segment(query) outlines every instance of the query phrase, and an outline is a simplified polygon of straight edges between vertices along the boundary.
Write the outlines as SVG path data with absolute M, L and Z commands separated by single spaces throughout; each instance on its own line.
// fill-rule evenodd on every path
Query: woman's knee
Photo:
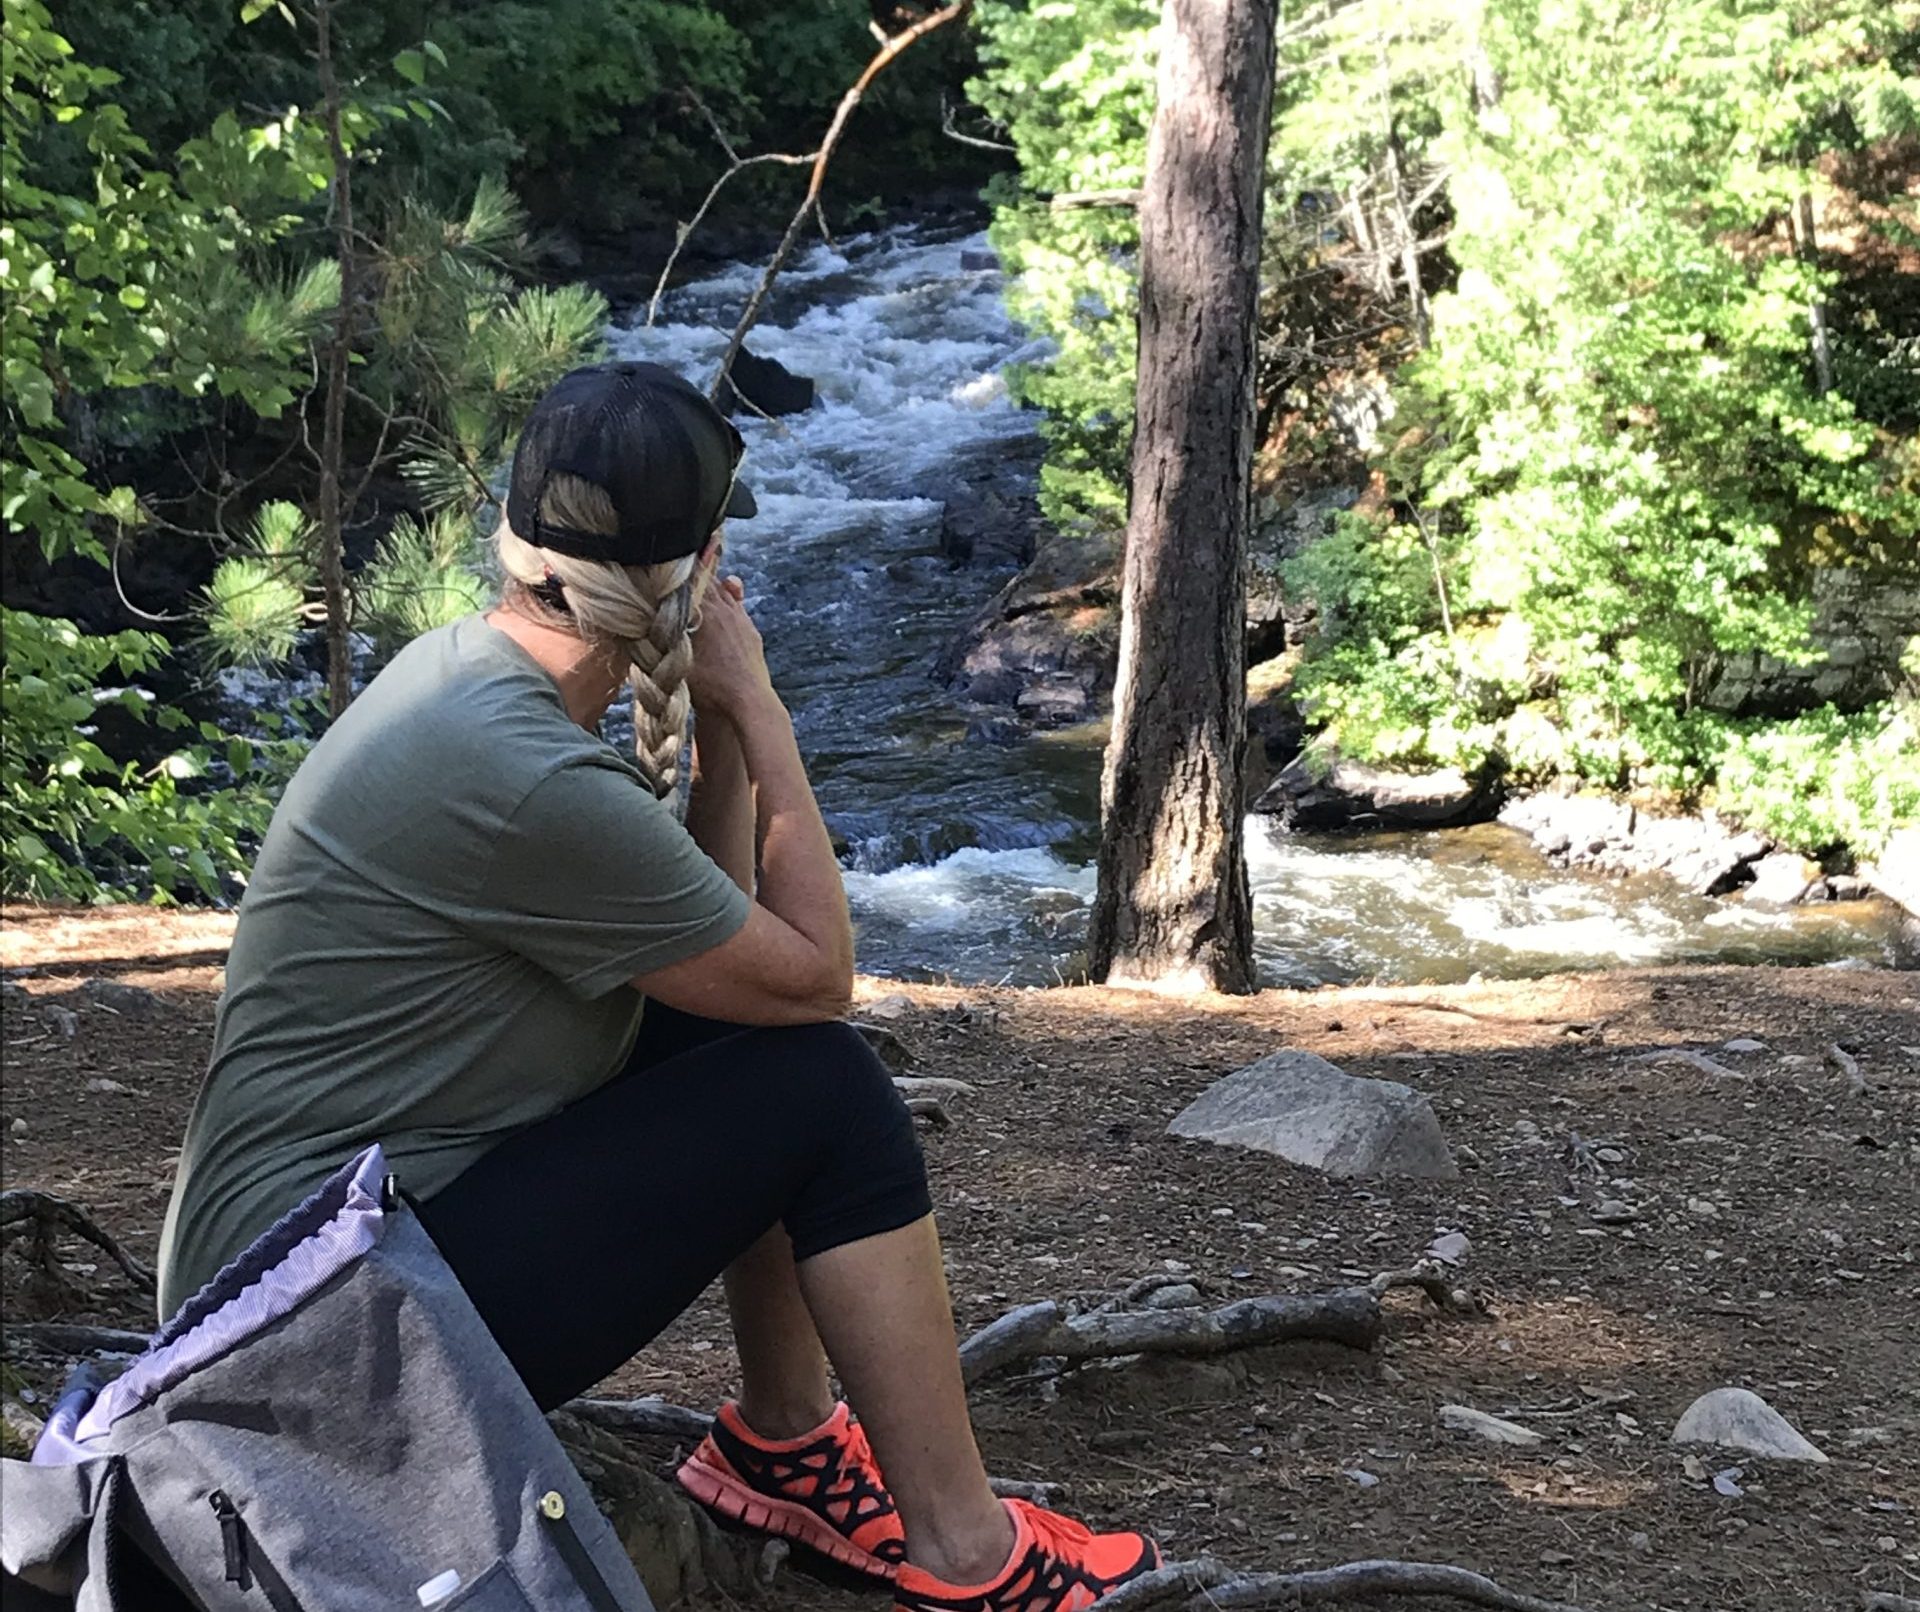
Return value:
M 863 1127 L 872 1123 L 889 1124 L 908 1117 L 890 1072 L 860 1031 L 844 1022 L 814 1024 L 760 1032 L 754 1037 L 767 1057 L 777 1060 L 783 1086 L 805 1090 L 814 1114 L 836 1117 L 837 1124 Z

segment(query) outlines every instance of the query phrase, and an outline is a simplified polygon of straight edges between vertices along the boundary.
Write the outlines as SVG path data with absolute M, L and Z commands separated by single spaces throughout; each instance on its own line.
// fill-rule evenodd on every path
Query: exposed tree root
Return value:
M 57 1280 L 52 1254 L 52 1237 L 57 1231 L 66 1230 L 93 1244 L 110 1258 L 142 1292 L 151 1293 L 155 1288 L 155 1273 L 131 1255 L 82 1208 L 62 1198 L 30 1188 L 0 1191 L 0 1235 L 19 1228 L 30 1229 L 34 1240 L 34 1258 L 49 1278 Z
M 1256 1297 L 1234 1301 L 1211 1310 L 1097 1310 L 1071 1317 L 1053 1300 L 1018 1307 L 970 1337 L 959 1350 L 963 1375 L 969 1387 L 997 1372 L 1041 1358 L 1056 1358 L 1069 1362 L 1142 1354 L 1203 1357 L 1284 1341 L 1327 1341 L 1358 1349 L 1372 1348 L 1385 1326 L 1378 1295 L 1367 1287 L 1353 1287 L 1321 1295 Z
M 1582 1612 L 1579 1608 L 1513 1591 L 1478 1573 L 1452 1565 L 1391 1560 L 1368 1560 L 1290 1573 L 1246 1573 L 1206 1557 L 1171 1564 L 1126 1585 L 1102 1601 L 1103 1612 L 1140 1612 L 1177 1607 L 1189 1612 L 1260 1612 L 1270 1609 L 1320 1606 L 1392 1595 L 1442 1597 L 1504 1612 Z
M 75 1357 L 109 1354 L 141 1354 L 151 1342 L 149 1335 L 125 1329 L 72 1323 L 39 1322 L 35 1323 L 8 1323 L 4 1330 L 5 1337 L 28 1343 L 57 1354 Z

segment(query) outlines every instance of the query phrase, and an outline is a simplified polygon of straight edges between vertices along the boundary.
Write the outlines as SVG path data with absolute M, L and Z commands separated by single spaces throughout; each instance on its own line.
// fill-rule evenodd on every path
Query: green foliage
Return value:
M 1718 762 L 1717 803 L 1721 809 L 1788 844 L 1813 849 L 1844 845 L 1869 858 L 1878 851 L 1895 828 L 1920 820 L 1920 709 L 1906 701 L 1875 710 L 1844 715 L 1830 706 L 1789 722 L 1751 727 L 1728 734 Z
M 1139 0 L 1055 0 L 1027 7 L 1009 0 L 984 0 L 976 11 L 983 75 L 968 86 L 977 103 L 1005 130 L 1020 154 L 1020 187 L 1001 186 L 992 238 L 1011 275 L 1010 305 L 1016 317 L 1051 343 L 1051 355 L 1012 374 L 1015 395 L 1044 409 L 1049 453 L 1042 475 L 1042 507 L 1054 521 L 1089 519 L 1113 529 L 1124 519 L 1127 458 L 1132 427 L 1137 307 L 1137 220 L 1129 207 L 1104 207 L 1055 212 L 1046 203 L 1053 194 L 1137 190 L 1144 177 L 1146 137 L 1154 100 L 1153 32 L 1158 9 Z
M 472 524 L 457 511 L 442 511 L 424 524 L 407 516 L 398 521 L 381 541 L 375 560 L 361 573 L 355 589 L 380 651 L 390 652 L 415 637 L 485 607 L 492 589 L 478 570 Z
M 152 633 L 84 634 L 69 622 L 7 609 L 3 619 L 6 653 L 0 676 L 8 742 L 0 752 L 0 848 L 4 848 L 7 895 L 92 902 L 142 898 L 165 903 L 184 896 L 224 901 L 227 879 L 244 876 L 278 790 L 298 758 L 299 745 L 290 739 L 261 743 L 231 738 L 210 724 L 194 725 L 176 709 L 152 706 L 152 696 L 135 686 L 100 687 L 105 678 L 135 679 L 153 670 L 168 646 Z M 149 763 L 111 755 L 100 732 L 115 715 L 121 722 L 190 738 Z M 231 780 L 222 787 L 209 787 L 216 772 Z
M 1767 728 L 1732 724 L 1706 704 L 1721 661 L 1750 651 L 1810 663 L 1808 568 L 1839 563 L 1910 569 L 1920 520 L 1920 374 L 1915 299 L 1793 247 L 1786 222 L 1801 192 L 1822 192 L 1842 155 L 1867 174 L 1920 125 L 1920 6 L 1853 0 L 1684 0 L 1651 13 L 1627 0 L 1453 0 L 1427 9 L 1356 0 L 1327 12 L 1283 10 L 1264 262 L 1262 409 L 1306 423 L 1268 451 L 1286 486 L 1352 475 L 1308 462 L 1332 436 L 1315 422 L 1336 379 L 1389 392 L 1393 439 L 1367 452 L 1385 497 L 1373 515 L 1347 517 L 1283 571 L 1288 592 L 1319 607 L 1319 624 L 1295 683 L 1328 746 L 1386 763 L 1501 763 L 1517 774 L 1701 792 L 1720 775 L 1724 799 L 1819 842 L 1876 833 L 1907 797 L 1862 795 L 1910 730 L 1881 712 Z M 1019 149 L 1020 183 L 1001 194 L 995 240 L 1020 277 L 1015 310 L 1055 351 L 1019 378 L 1020 394 L 1048 410 L 1047 512 L 1117 524 L 1124 502 L 1135 310 L 1132 214 L 1047 211 L 1049 194 L 1138 185 L 1152 94 L 1153 9 L 1111 0 L 986 0 L 977 98 Z M 1888 262 L 1920 240 L 1895 169 L 1872 209 L 1852 208 L 1857 262 Z M 1824 736 L 1835 745 L 1830 782 L 1763 800 L 1761 756 L 1787 757 Z M 1835 385 L 1823 391 L 1811 356 L 1809 308 L 1831 307 Z M 1422 352 L 1404 265 L 1415 244 L 1432 333 Z

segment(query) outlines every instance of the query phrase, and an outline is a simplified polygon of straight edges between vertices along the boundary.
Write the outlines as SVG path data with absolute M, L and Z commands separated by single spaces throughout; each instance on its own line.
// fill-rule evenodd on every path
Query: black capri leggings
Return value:
M 543 1410 L 583 1392 L 627 1361 L 683 1311 L 722 1270 L 776 1224 L 785 1225 L 798 1260 L 912 1223 L 931 1212 L 924 1165 L 911 1119 L 886 1070 L 858 1032 L 843 1024 L 750 1030 L 648 1004 L 636 1047 L 621 1072 L 585 1099 L 509 1138 L 418 1208 L 426 1228 Z

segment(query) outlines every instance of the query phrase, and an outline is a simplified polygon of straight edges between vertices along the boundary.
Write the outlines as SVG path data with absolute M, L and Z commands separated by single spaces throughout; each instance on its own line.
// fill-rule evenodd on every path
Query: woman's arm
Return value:
M 735 591 L 716 587 L 708 596 L 696 645 L 693 696 L 696 711 L 718 715 L 733 730 L 751 790 L 760 849 L 758 898 L 745 924 L 732 938 L 707 952 L 633 980 L 636 988 L 674 1008 L 741 1024 L 772 1025 L 831 1021 L 844 1016 L 850 1003 L 853 959 L 852 933 L 838 864 L 804 769 L 788 716 L 767 675 L 760 638 Z
M 752 787 L 738 735 L 730 721 L 714 710 L 696 718 L 693 780 L 685 825 L 695 841 L 749 897 L 754 894 L 755 846 L 755 816 Z

